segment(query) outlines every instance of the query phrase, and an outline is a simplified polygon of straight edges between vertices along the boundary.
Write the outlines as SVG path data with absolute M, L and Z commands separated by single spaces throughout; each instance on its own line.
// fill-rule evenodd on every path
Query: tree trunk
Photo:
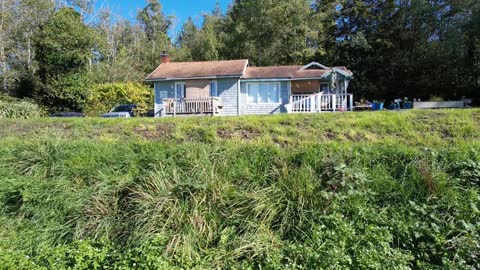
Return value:
M 7 71 L 4 54 L 4 49 L 3 42 L 0 46 L 0 63 L 2 75 L 2 87 L 3 91 L 7 92 L 7 86 L 8 88 L 7 81 L 7 77 L 6 75 Z
M 6 78 L 7 68 L 5 56 L 5 42 L 6 38 L 3 33 L 4 29 L 4 25 L 5 19 L 4 20 L 5 14 L 4 16 L 5 10 L 5 0 L 0 0 L 1 1 L 0 20 L 0 34 L 1 38 L 0 43 L 0 63 L 2 75 L 2 81 L 3 91 L 7 91 L 7 76 Z
M 27 65 L 28 71 L 29 71 L 33 73 L 32 66 L 33 60 L 32 53 L 31 36 L 32 36 L 30 33 L 27 39 L 27 55 L 28 53 Z

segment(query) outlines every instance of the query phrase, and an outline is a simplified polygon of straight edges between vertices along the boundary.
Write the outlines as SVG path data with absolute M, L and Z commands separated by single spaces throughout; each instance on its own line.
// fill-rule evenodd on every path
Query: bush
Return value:
M 137 104 L 137 109 L 139 113 L 145 113 L 148 109 L 152 107 L 153 101 L 153 90 L 148 86 L 138 83 L 127 82 L 129 83 L 116 83 L 95 85 L 92 90 L 91 94 L 88 99 L 85 112 L 91 116 L 97 116 L 100 114 L 108 112 L 114 106 L 121 104 Z
M 7 118 L 25 118 L 25 119 L 29 118 L 40 117 L 42 114 L 40 107 L 34 103 L 24 100 L 15 99 L 15 98 L 7 96 L 0 96 L 0 119 Z
M 89 91 L 91 87 L 91 83 L 87 74 L 83 73 L 74 73 L 68 75 L 60 76 L 54 79 L 49 80 L 45 86 L 41 87 L 41 91 L 37 95 L 38 100 L 42 102 L 42 104 L 48 107 L 50 112 L 65 112 L 69 111 L 80 112 L 84 110 L 86 101 L 89 95 Z
M 431 102 L 443 102 L 444 100 L 444 98 L 439 96 L 432 96 L 430 99 Z

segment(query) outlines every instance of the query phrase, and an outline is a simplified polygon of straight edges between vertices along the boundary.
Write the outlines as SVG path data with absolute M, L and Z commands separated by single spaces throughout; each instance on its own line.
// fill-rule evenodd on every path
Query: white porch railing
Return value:
M 215 97 L 211 97 L 209 98 L 168 98 L 163 100 L 165 112 L 167 114 L 210 114 L 208 113 L 214 114 L 218 112 L 220 108 L 220 102 L 219 98 Z
M 288 113 L 326 112 L 331 111 L 331 112 L 340 111 L 353 111 L 353 94 L 326 94 L 320 93 L 309 95 L 290 95 L 290 102 L 286 106 Z

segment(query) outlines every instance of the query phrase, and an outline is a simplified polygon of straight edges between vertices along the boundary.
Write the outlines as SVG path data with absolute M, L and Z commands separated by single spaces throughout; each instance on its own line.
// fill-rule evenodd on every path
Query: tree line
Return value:
M 446 99 L 466 97 L 478 98 L 480 90 L 480 1 L 474 0 L 234 0 L 225 12 L 219 6 L 207 14 L 203 14 L 203 23 L 197 26 L 190 17 L 173 38 L 170 34 L 176 22 L 175 18 L 164 13 L 159 0 L 148 0 L 145 7 L 138 11 L 134 21 L 114 14 L 111 10 L 97 6 L 94 0 L 0 0 L 0 92 L 21 98 L 30 98 L 52 110 L 84 110 L 85 102 L 94 85 L 112 83 L 142 82 L 146 75 L 158 65 L 161 52 L 167 50 L 175 61 L 194 61 L 248 58 L 253 66 L 301 64 L 317 61 L 327 65 L 345 65 L 356 74 L 350 88 L 357 98 L 378 99 L 405 97 L 426 99 L 437 95 Z

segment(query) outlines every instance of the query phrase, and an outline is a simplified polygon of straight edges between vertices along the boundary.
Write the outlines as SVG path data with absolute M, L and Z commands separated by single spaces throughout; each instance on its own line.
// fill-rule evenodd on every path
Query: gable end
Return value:
M 309 64 L 304 66 L 298 70 L 308 70 L 317 69 L 330 70 L 330 68 L 321 64 L 317 62 L 313 62 Z

